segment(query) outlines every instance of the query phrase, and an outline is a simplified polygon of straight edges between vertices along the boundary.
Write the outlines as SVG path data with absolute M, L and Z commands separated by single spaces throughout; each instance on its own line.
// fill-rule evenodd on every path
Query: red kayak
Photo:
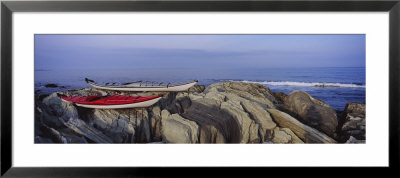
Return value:
M 125 108 L 146 107 L 150 106 L 154 104 L 159 100 L 161 99 L 162 95 L 150 96 L 135 96 L 115 95 L 103 96 L 97 95 L 93 95 L 95 96 L 59 96 L 64 100 L 70 102 L 72 102 L 79 106 L 90 108 L 110 109 Z

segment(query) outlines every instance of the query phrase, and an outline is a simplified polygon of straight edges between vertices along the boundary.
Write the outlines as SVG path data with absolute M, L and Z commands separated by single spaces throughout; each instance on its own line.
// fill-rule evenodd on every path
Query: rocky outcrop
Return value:
M 298 119 L 305 124 L 317 129 L 317 130 L 321 131 L 330 136 L 333 137 L 336 130 L 338 124 L 337 117 L 335 110 L 327 104 L 321 101 L 314 98 L 307 93 L 303 91 L 293 91 L 284 99 L 284 103 L 283 108 L 289 113 L 293 116 Z
M 274 108 L 275 101 L 268 88 L 255 84 L 250 84 L 234 82 L 228 82 L 210 85 L 203 94 L 194 94 L 188 95 L 191 100 L 191 105 L 180 114 L 184 118 L 196 122 L 199 126 L 199 143 L 260 143 L 266 140 L 270 140 L 274 129 L 276 125 L 272 120 L 269 114 L 265 109 L 268 108 Z
M 344 143 L 358 144 L 359 143 L 365 143 L 365 140 L 359 140 L 355 138 L 352 136 L 348 137 L 350 138 Z
M 195 92 L 200 93 L 204 91 L 205 90 L 205 86 L 203 85 L 195 85 L 187 90 L 189 91 L 187 92 Z
M 365 104 L 361 103 L 357 103 L 349 102 L 351 103 L 347 103 L 339 126 L 338 129 L 338 140 L 341 142 L 350 142 L 347 140 L 361 140 L 358 142 L 351 142 L 354 143 L 361 143 L 367 138 L 365 137 L 366 131 L 366 127 L 365 108 Z
M 56 84 L 46 84 L 45 87 L 48 88 L 55 88 L 59 86 Z
M 288 128 L 281 128 L 277 127 L 274 129 L 274 133 L 272 141 L 274 143 L 304 143 L 293 131 Z
M 336 141 L 335 140 L 320 132 L 308 126 L 303 124 L 294 118 L 287 114 L 278 110 L 274 109 L 268 109 L 268 112 L 270 112 L 275 122 L 276 121 L 280 127 L 288 128 L 294 132 L 300 139 L 306 143 L 336 143 Z
M 124 127 L 122 124 L 116 125 L 124 122 L 115 118 L 112 114 L 115 114 L 116 110 L 103 110 L 99 111 L 76 107 L 73 104 L 63 101 L 54 93 L 43 100 L 40 108 L 38 108 L 40 114 L 36 117 L 40 117 L 35 122 L 39 122 L 40 126 L 48 129 L 43 129 L 45 131 L 56 127 L 59 132 L 53 132 L 53 135 L 56 135 L 61 138 L 65 138 L 65 143 L 69 143 L 78 141 L 72 137 L 76 135 L 84 139 L 77 140 L 81 142 L 108 143 L 119 142 L 117 143 L 128 142 L 120 138 L 125 136 L 125 132 L 118 132 L 118 130 L 123 131 Z M 99 120 L 94 113 L 97 112 L 111 112 L 105 117 L 99 117 L 107 120 Z M 112 132 L 106 132 L 106 129 L 112 130 Z M 107 126 L 103 127 L 99 123 Z M 109 124 L 105 124 L 105 122 L 110 122 Z
M 260 84 L 235 82 L 214 83 L 204 89 L 204 86 L 195 86 L 185 92 L 164 92 L 161 100 L 149 108 L 113 109 L 89 109 L 76 106 L 59 98 L 56 93 L 43 97 L 36 97 L 35 122 L 35 143 L 336 143 L 332 138 L 311 127 L 305 122 L 301 122 L 283 111 L 280 106 L 293 100 L 313 112 L 325 114 L 320 116 L 331 116 L 320 110 L 330 107 L 308 95 L 302 97 L 273 93 L 266 87 Z M 111 94 L 135 95 L 146 96 L 160 94 L 159 92 L 146 92 L 142 93 L 110 91 L 91 88 L 83 88 L 83 89 L 63 91 L 59 93 L 69 96 L 104 95 Z M 316 117 L 310 117 L 313 122 L 328 123 L 322 121 L 318 121 Z M 293 108 L 298 109 L 298 104 L 294 104 Z M 324 124 L 319 124 L 317 128 L 326 128 L 320 126 Z M 293 110 L 301 114 L 298 110 Z
M 287 96 L 285 93 L 281 92 L 272 92 L 273 96 L 275 97 L 279 104 L 283 104 L 285 99 Z
M 182 117 L 186 119 L 194 122 L 198 124 L 199 128 L 199 143 L 236 143 L 240 142 L 241 136 L 239 123 L 235 120 L 231 114 L 220 108 L 212 103 L 217 101 L 204 99 L 200 99 L 193 102 L 190 108 L 184 113 L 182 113 Z
M 163 110 L 161 114 L 163 119 L 162 122 L 162 128 L 163 141 L 167 143 L 199 143 L 198 137 L 199 133 L 199 130 L 198 125 L 194 122 L 183 118 L 178 114 L 170 114 L 167 110 Z
M 272 138 L 273 130 L 276 126 L 266 109 L 269 108 L 275 108 L 276 101 L 268 88 L 262 85 L 253 83 L 226 82 L 224 83 L 219 83 L 211 85 L 205 90 L 205 97 L 192 100 L 208 106 L 211 100 L 217 108 L 220 115 L 222 112 L 225 118 L 233 118 L 228 120 L 233 128 L 239 128 L 234 133 L 230 133 L 230 135 L 236 135 L 238 131 L 240 136 L 239 143 L 258 143 L 273 139 Z M 231 141 L 236 142 L 237 138 L 236 138 Z
M 269 88 L 257 83 L 251 83 L 231 82 L 226 82 L 222 83 L 218 83 L 210 85 L 204 92 L 207 93 L 227 93 L 234 94 L 240 97 L 259 104 L 264 108 L 275 108 L 275 103 L 277 103 L 276 99 L 274 97 L 269 89 Z

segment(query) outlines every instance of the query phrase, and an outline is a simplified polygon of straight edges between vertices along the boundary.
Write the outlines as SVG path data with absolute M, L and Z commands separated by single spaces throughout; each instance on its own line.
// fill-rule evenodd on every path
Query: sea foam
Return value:
M 365 85 L 354 84 L 336 83 L 318 82 L 302 82 L 284 81 L 264 81 L 260 82 L 256 81 L 250 81 L 244 80 L 239 82 L 255 83 L 264 84 L 262 85 L 281 86 L 288 86 L 307 87 L 311 87 L 330 88 L 365 88 Z

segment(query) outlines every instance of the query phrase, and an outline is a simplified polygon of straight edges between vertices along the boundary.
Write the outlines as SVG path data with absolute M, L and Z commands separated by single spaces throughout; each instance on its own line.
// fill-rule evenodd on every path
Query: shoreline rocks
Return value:
M 56 84 L 52 83 L 50 83 L 43 86 L 46 88 L 65 88 L 65 86 L 60 86 Z
M 268 109 L 268 113 L 269 111 L 276 122 L 277 122 L 279 126 L 292 130 L 300 139 L 306 143 L 336 143 L 336 141 L 328 136 L 304 124 L 292 117 L 288 114 L 275 109 Z
M 317 129 L 317 130 L 321 131 L 330 136 L 333 137 L 336 130 L 338 124 L 336 111 L 331 107 L 327 104 L 321 101 L 314 98 L 307 93 L 303 91 L 294 91 L 284 98 L 283 107 L 290 114 L 298 119 L 305 124 Z
M 365 137 L 366 131 L 366 118 L 365 116 L 366 108 L 365 104 L 361 103 L 349 102 L 351 103 L 347 103 L 341 119 L 340 125 L 338 127 L 338 139 L 342 142 L 347 142 L 350 140 L 360 140 L 360 142 L 365 142 L 366 136 Z
M 274 93 L 261 84 L 236 82 L 214 83 L 207 87 L 196 85 L 185 92 L 145 92 L 141 93 L 100 90 L 93 88 L 86 88 L 57 92 L 69 96 L 102 95 L 115 94 L 148 96 L 158 94 L 164 94 L 162 99 L 151 107 L 145 108 L 115 109 L 89 109 L 76 106 L 57 97 L 56 93 L 43 97 L 35 96 L 35 143 L 184 143 L 316 143 L 335 143 L 340 142 L 344 143 L 348 140 L 334 140 L 337 126 L 336 113 L 330 106 L 312 97 L 306 93 L 297 91 L 287 95 L 280 93 Z M 346 114 L 356 118 L 355 111 L 360 112 L 357 108 L 350 104 Z M 345 121 L 341 131 L 346 131 L 347 125 Z M 360 139 L 359 135 L 351 134 L 356 139 Z M 352 139 L 350 143 L 361 143 Z M 343 137 L 349 132 L 343 132 Z M 355 128 L 362 129 L 361 125 Z M 336 122 L 332 121 L 333 116 Z
M 56 84 L 51 84 L 53 83 L 50 84 L 46 84 L 45 87 L 48 88 L 56 88 L 59 86 Z

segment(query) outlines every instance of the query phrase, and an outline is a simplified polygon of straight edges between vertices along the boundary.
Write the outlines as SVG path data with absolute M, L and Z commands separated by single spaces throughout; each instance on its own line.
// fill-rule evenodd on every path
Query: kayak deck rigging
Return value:
M 174 83 L 169 83 L 165 84 L 164 82 L 156 82 L 146 81 L 138 80 L 140 81 L 125 82 L 127 83 L 120 84 L 116 82 L 111 82 L 113 83 L 108 82 L 103 85 L 103 86 L 112 87 L 161 87 L 159 88 L 168 87 L 166 88 L 171 87 L 183 85 L 191 83 L 195 83 L 199 82 L 197 80 L 189 81 L 191 82 L 172 84 Z M 86 78 L 85 79 L 85 80 L 87 83 L 96 85 L 101 86 L 101 85 L 97 83 L 93 80 Z
M 120 85 L 115 82 L 111 83 L 107 83 L 104 85 L 100 85 L 96 83 L 94 82 L 96 81 L 86 78 L 85 77 L 85 81 L 90 85 L 96 88 L 103 89 L 113 90 L 126 91 L 184 91 L 191 87 L 195 85 L 198 81 L 196 80 L 184 83 L 177 84 L 173 84 L 169 83 L 168 84 L 152 82 L 144 81 L 146 82 L 140 81 L 130 82 Z

